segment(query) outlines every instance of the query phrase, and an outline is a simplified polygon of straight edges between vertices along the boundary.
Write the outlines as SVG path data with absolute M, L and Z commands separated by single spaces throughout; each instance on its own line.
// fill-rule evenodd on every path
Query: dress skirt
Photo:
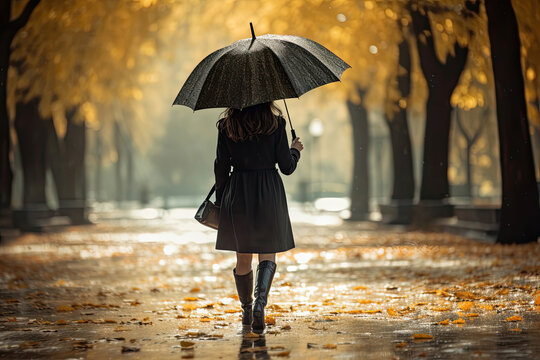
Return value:
M 229 250 L 244 253 L 273 253 L 286 251 L 295 247 L 291 224 L 288 211 L 286 195 L 281 177 L 276 168 L 266 169 L 233 170 L 224 189 L 221 203 L 219 224 L 216 245 L 216 250 Z

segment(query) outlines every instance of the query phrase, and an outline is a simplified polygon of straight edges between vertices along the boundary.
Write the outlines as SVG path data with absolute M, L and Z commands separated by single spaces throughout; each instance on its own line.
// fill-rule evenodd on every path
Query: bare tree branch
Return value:
M 29 0 L 19 17 L 8 23 L 8 28 L 13 37 L 17 31 L 26 25 L 32 13 L 36 7 L 40 2 L 40 0 Z

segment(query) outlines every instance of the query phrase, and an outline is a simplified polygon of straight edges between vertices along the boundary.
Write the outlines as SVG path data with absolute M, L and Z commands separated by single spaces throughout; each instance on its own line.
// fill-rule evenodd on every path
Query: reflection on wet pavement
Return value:
M 152 208 L 135 211 L 111 211 L 92 214 L 96 225 L 70 228 L 58 233 L 25 235 L 7 240 L 0 245 L 0 358 L 117 358 L 123 356 L 139 358 L 263 359 L 278 358 L 324 359 L 328 358 L 351 359 L 475 358 L 530 359 L 540 354 L 540 245 L 504 246 L 485 244 L 446 234 L 406 231 L 400 228 L 384 228 L 372 223 L 346 223 L 331 215 L 306 214 L 297 209 L 291 209 L 297 248 L 278 256 L 278 267 L 269 301 L 266 334 L 260 337 L 243 332 L 232 273 L 235 254 L 214 250 L 215 232 L 192 221 L 193 209 L 177 209 L 166 212 Z

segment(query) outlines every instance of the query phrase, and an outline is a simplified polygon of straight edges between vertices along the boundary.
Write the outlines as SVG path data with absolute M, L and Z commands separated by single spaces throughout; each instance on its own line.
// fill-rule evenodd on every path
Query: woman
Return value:
M 296 168 L 303 146 L 298 137 L 294 139 L 289 149 L 285 127 L 286 123 L 279 110 L 273 103 L 269 102 L 248 107 L 241 110 L 229 108 L 223 113 L 224 117 L 217 122 L 218 140 L 214 168 L 216 184 L 216 203 L 220 208 L 220 218 L 217 237 L 216 249 L 236 251 L 237 263 L 233 272 L 240 302 L 242 306 L 242 325 L 251 325 L 254 331 L 263 331 L 265 327 L 264 310 L 276 267 L 276 253 L 286 251 L 294 247 L 294 241 L 283 183 L 275 165 L 277 163 L 282 173 L 286 175 L 292 174 Z M 252 257 L 254 253 L 258 254 L 259 263 L 257 269 L 253 302 L 253 273 L 251 269 Z M 230 166 L 234 169 L 229 177 Z

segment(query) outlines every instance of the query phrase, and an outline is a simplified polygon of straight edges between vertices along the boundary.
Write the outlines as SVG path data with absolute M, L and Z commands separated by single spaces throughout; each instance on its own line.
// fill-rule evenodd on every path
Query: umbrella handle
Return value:
M 296 134 L 296 133 L 292 126 L 292 123 L 290 119 L 290 115 L 289 114 L 287 105 L 285 99 L 283 99 L 286 110 L 287 115 L 290 125 L 291 129 L 292 139 L 293 140 L 297 137 Z

